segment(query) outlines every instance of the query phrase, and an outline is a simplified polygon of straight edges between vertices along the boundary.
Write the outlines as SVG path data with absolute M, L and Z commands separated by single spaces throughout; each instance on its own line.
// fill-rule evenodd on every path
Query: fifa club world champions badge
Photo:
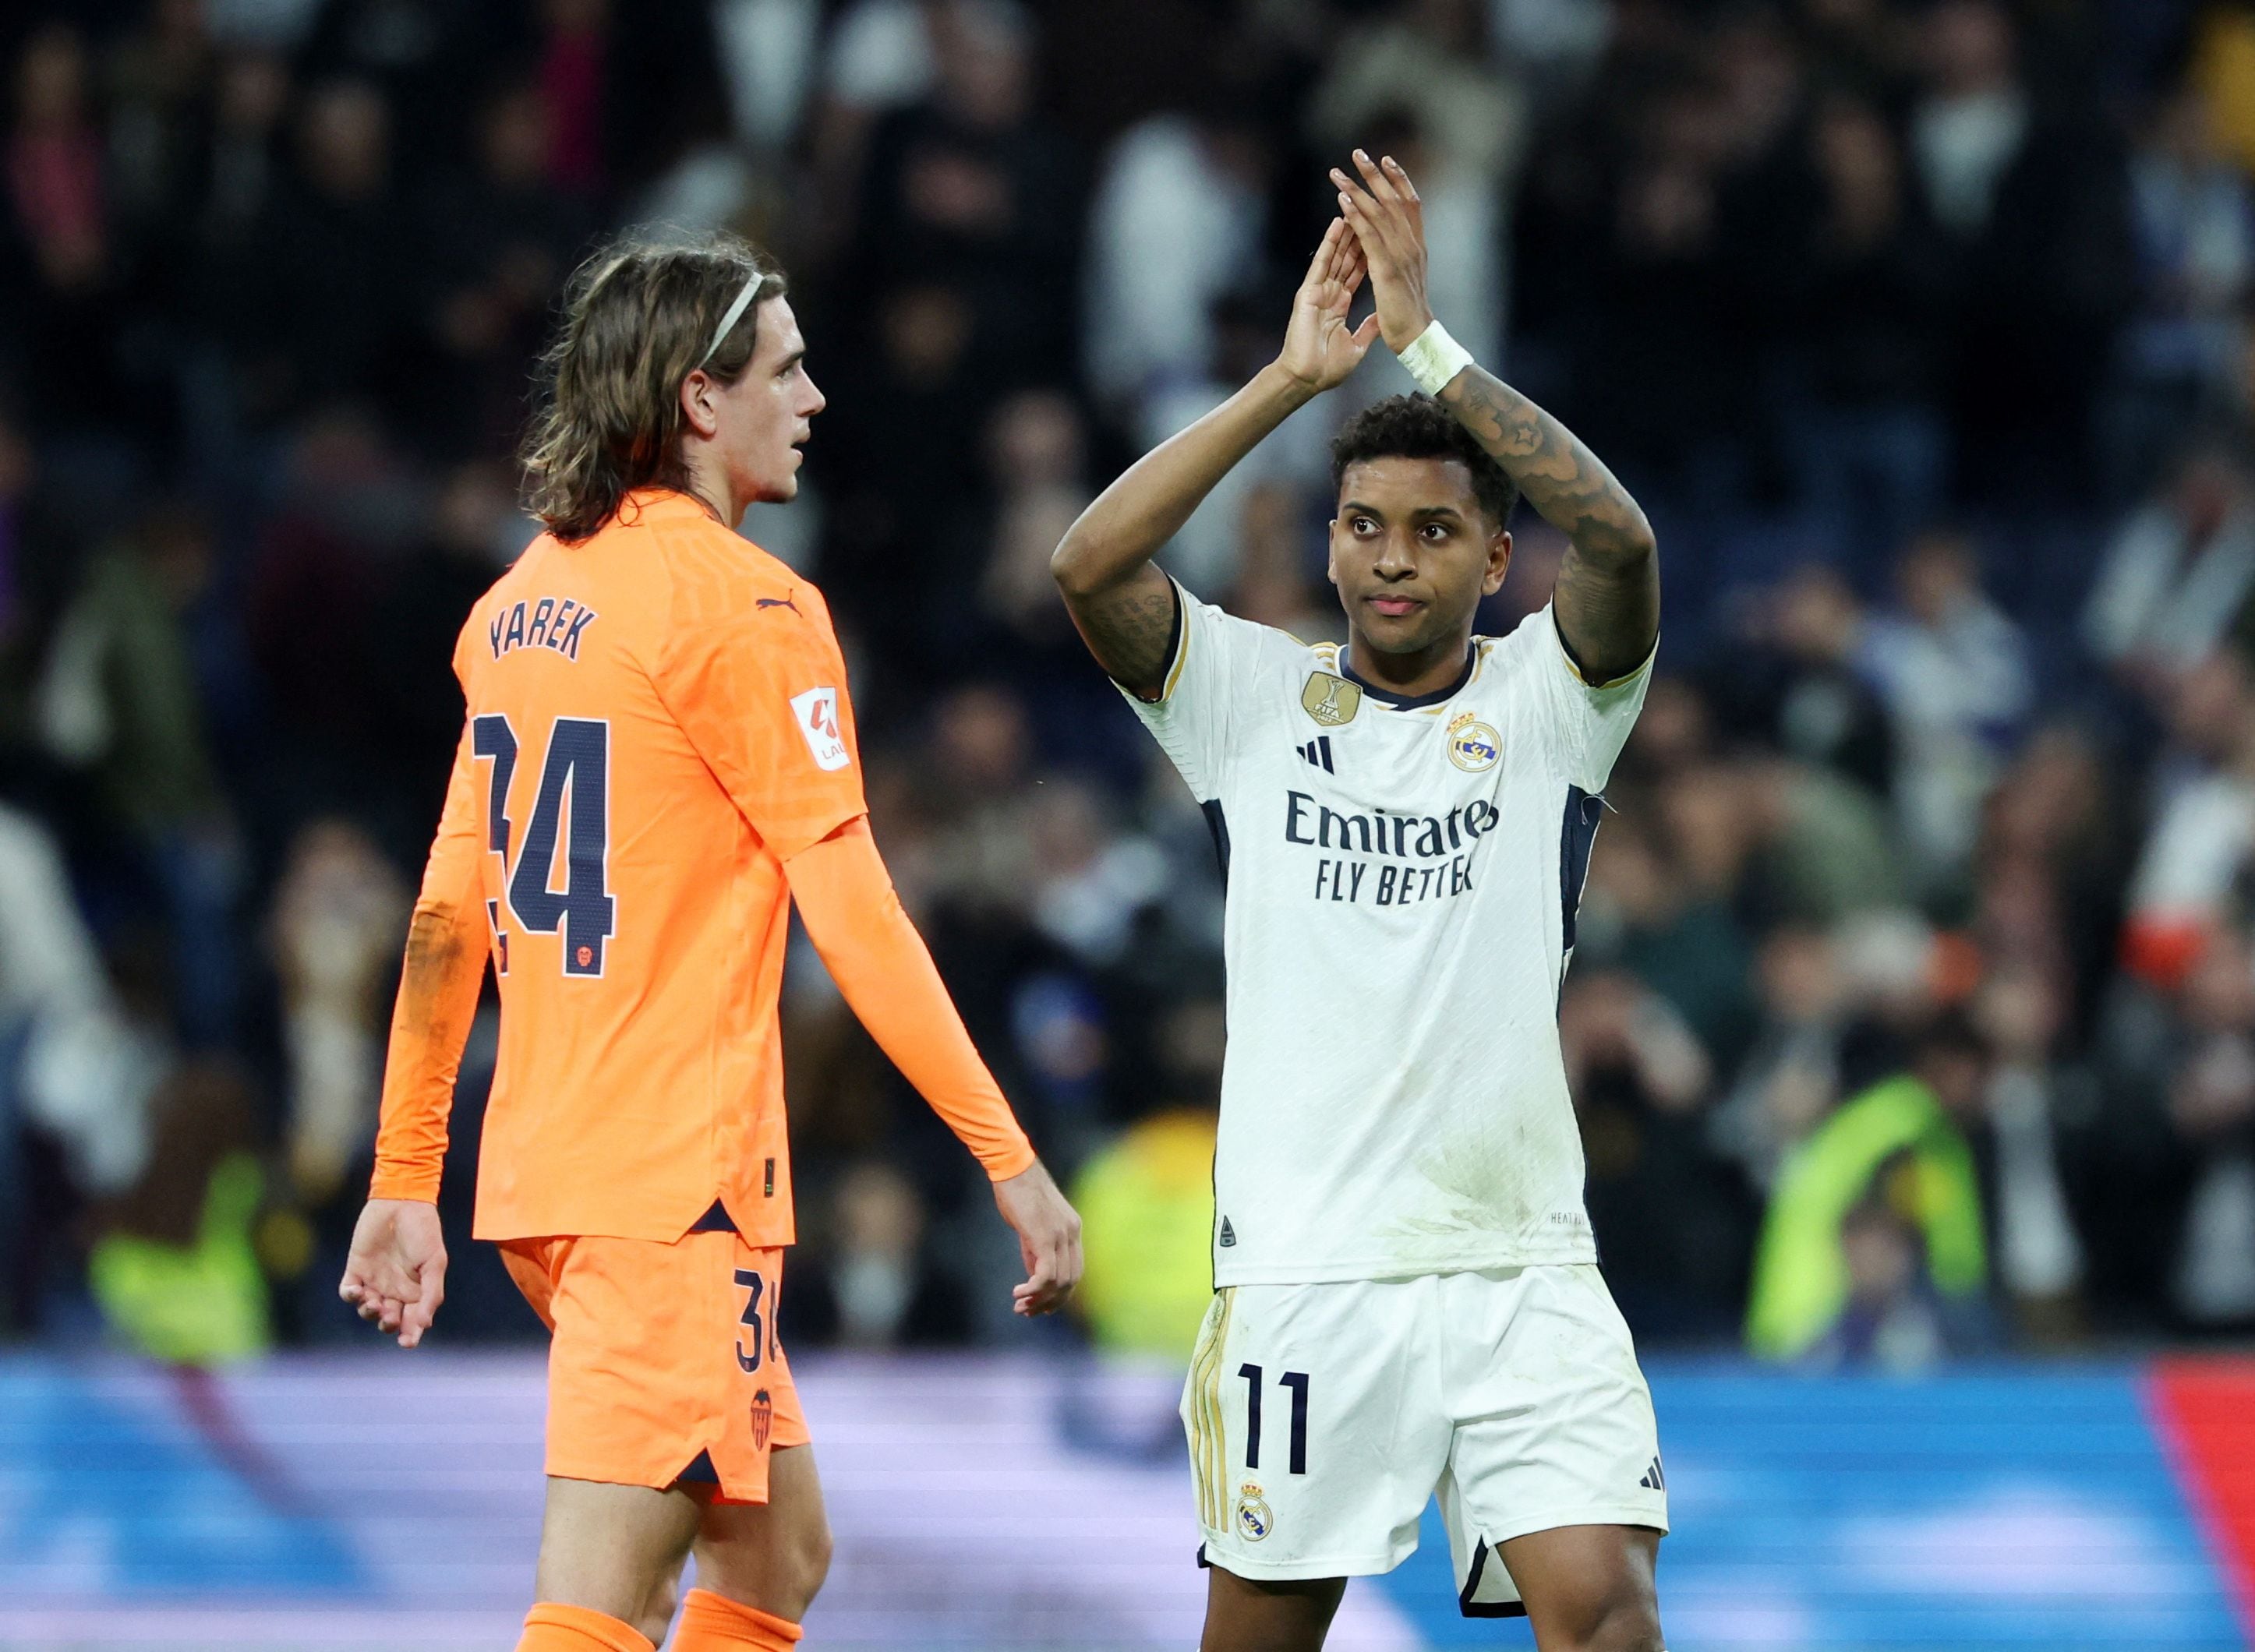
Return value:
M 1336 727 L 1352 720 L 1358 712 L 1361 693 L 1359 686 L 1329 672 L 1317 671 L 1310 673 L 1300 698 L 1303 708 L 1315 721 L 1326 727 Z

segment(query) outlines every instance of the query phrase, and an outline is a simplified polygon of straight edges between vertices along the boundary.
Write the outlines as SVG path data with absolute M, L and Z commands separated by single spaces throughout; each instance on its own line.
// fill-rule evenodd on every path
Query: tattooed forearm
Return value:
M 1528 502 L 1586 554 L 1605 560 L 1642 560 L 1653 555 L 1653 536 L 1643 512 L 1599 459 L 1551 415 L 1475 365 L 1458 375 L 1440 398 L 1513 477 Z
M 1482 368 L 1473 365 L 1457 375 L 1439 397 L 1512 478 L 1530 506 L 1570 538 L 1554 600 L 1561 633 L 1591 680 L 1600 681 L 1633 670 L 1649 653 L 1658 634 L 1659 598 L 1656 548 L 1652 528 L 1640 508 L 1598 457 L 1556 419 Z
M 1073 620 L 1097 662 L 1113 679 L 1142 699 L 1156 699 L 1163 690 L 1176 638 L 1177 598 L 1171 580 L 1148 563 L 1126 583 L 1099 592 L 1068 598 L 1068 608 Z

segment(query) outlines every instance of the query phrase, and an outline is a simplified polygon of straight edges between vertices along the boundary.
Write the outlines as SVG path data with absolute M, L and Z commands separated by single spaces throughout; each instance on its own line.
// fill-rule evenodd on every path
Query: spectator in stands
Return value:
M 105 155 L 86 42 L 77 27 L 60 20 L 38 29 L 25 40 L 14 72 L 0 217 L 0 294 L 16 315 L 14 349 L 28 408 L 40 431 L 86 437 L 90 425 L 114 413 L 97 389 L 104 375 L 88 366 L 113 360 L 120 280 Z
M 37 450 L 11 410 L 0 404 L 0 750 L 16 757 L 36 736 L 25 727 L 27 705 L 57 612 L 77 581 L 77 536 L 43 473 Z
M 823 257 L 834 256 L 854 234 L 858 216 L 856 193 L 863 172 L 871 130 L 886 113 L 921 102 L 930 94 L 937 73 L 929 10 L 915 0 L 850 0 L 831 18 L 822 43 L 815 102 L 808 125 L 813 176 L 821 201 L 821 217 L 811 236 Z
M 59 845 L 36 817 L 0 806 L 0 1324 L 21 1328 L 33 1322 L 38 1292 L 58 1237 L 53 1229 L 73 1215 L 77 1201 L 115 1196 L 142 1176 L 151 1159 L 150 1103 L 171 1062 L 162 1033 L 128 1020 L 116 998 L 92 937 L 76 906 Z M 55 1144 L 70 1180 L 67 1190 L 28 1186 L 26 1136 L 34 1130 Z
M 452 6 L 437 0 L 320 0 L 310 32 L 296 56 L 299 71 L 310 85 L 344 81 L 372 87 L 398 122 L 399 156 L 407 173 L 424 175 L 460 152 L 467 129 L 471 72 L 482 69 L 497 41 L 478 26 L 481 19 L 499 15 L 501 8 Z
M 152 890 L 172 942 L 171 996 L 182 1034 L 196 1048 L 225 1046 L 235 1037 L 242 970 L 235 938 L 243 869 L 235 823 L 208 748 L 200 692 L 190 662 L 184 618 L 213 578 L 212 529 L 193 502 L 172 499 L 153 505 L 131 536 L 94 555 L 55 629 L 39 684 L 38 717 L 42 743 L 52 760 L 90 782 L 101 841 L 94 862 L 135 865 Z
M 1800 500 L 1817 541 L 1851 575 L 1874 568 L 1928 520 L 1942 501 L 1948 460 L 1948 430 L 1942 416 L 1950 272 L 1919 194 L 1909 186 L 1897 136 L 1878 108 L 1859 99 L 1836 95 L 1820 108 L 1809 133 L 1809 158 L 1822 193 L 1800 261 L 1802 320 L 1790 348 L 1794 378 L 1800 388 L 1784 446 L 1793 463 Z
M 38 31 L 25 42 L 16 69 L 12 129 L 7 148 L 9 198 L 17 230 L 27 245 L 38 284 L 52 295 L 68 295 L 96 287 L 109 273 L 112 249 L 103 143 L 92 99 L 91 72 L 84 39 L 75 29 L 57 22 Z
M 2237 315 L 2255 273 L 2255 192 L 2221 149 L 2212 106 L 2201 90 L 2188 81 L 2157 98 L 2143 125 L 2130 167 L 2139 269 L 2138 311 L 2125 333 L 2118 381 L 2110 390 L 2107 449 L 2114 498 L 2133 498 L 2152 486 L 2198 416 L 2228 408 L 2235 355 L 2239 348 Z
M 1751 1213 L 1735 1180 L 1715 1156 L 1702 1151 L 1705 1108 L 1712 1092 L 1713 1062 L 1689 1026 L 1666 999 L 1624 971 L 1594 970 L 1571 976 L 1560 1004 L 1561 1040 L 1588 1160 L 1587 1200 L 1591 1221 L 1615 1260 L 1619 1304 L 1630 1323 L 1647 1334 L 1712 1335 L 1726 1332 L 1738 1299 Z
M 1891 788 L 1897 823 L 1914 890 L 1929 896 L 1961 890 L 1973 850 L 1982 808 L 2033 706 L 2034 683 L 2026 637 L 1983 592 L 1972 545 L 1958 533 L 1932 530 L 1914 540 L 1896 567 L 1899 606 L 1868 622 L 1858 644 L 1857 665 L 1876 689 L 1890 716 L 1897 759 Z
M 1738 1067 L 1728 1094 L 1716 1108 L 1709 1137 L 1718 1151 L 1739 1164 L 1751 1185 L 1767 1195 L 1786 1156 L 1836 1104 L 1841 1093 L 1842 1041 L 1847 1021 L 1854 1008 L 1831 937 L 1821 929 L 1788 923 L 1763 936 L 1756 962 L 1761 1015 L 1746 1057 Z
M 2097 393 L 2112 362 L 2115 335 L 2133 299 L 2134 269 L 2127 183 L 2119 142 L 2080 104 L 2047 101 L 2023 76 L 2012 18 L 1999 0 L 1941 0 L 1921 22 L 1927 88 L 1913 115 L 1912 149 L 1928 211 L 1961 264 L 1955 373 L 1960 490 L 1972 498 L 2088 499 L 2096 476 L 2091 443 Z
M 228 244 L 243 234 L 262 217 L 287 161 L 282 151 L 281 130 L 291 92 L 289 66 L 272 53 L 238 48 L 227 54 L 218 72 L 206 174 L 192 199 L 204 214 L 203 234 L 211 240 Z
M 1907 894 L 1902 866 L 1882 802 L 1854 783 L 1827 769 L 1776 759 L 1746 764 L 1730 779 L 1734 807 L 1744 813 L 1752 830 L 1749 865 L 1754 886 L 1748 894 L 1757 910 L 1786 919 L 1828 926 L 1858 914 L 1900 908 Z
M 801 1249 L 803 1265 L 794 1289 L 802 1298 L 791 1312 L 800 1334 L 847 1347 L 880 1349 L 952 1345 L 966 1341 L 973 1324 L 966 1280 L 926 1242 L 933 1216 L 915 1181 L 882 1158 L 854 1162 L 824 1194 Z
M 2236 923 L 2215 928 L 2172 988 L 2123 983 L 2111 999 L 2100 1046 L 2101 1110 L 2079 1209 L 2092 1271 L 2119 1325 L 2244 1330 L 2255 1318 L 2255 961 L 2244 928 Z
M 1106 802 L 1088 784 L 1055 776 L 1041 785 L 1026 804 L 1031 861 L 1018 872 L 1031 882 L 1031 914 L 1035 925 L 1051 942 L 1091 967 L 1116 962 L 1135 934 L 1139 914 L 1161 897 L 1170 878 L 1164 856 L 1140 833 L 1120 830 L 1110 818 Z
M 1953 1353 L 1970 1351 L 1979 1344 L 1971 1325 L 1974 1312 L 1963 1299 L 1954 1301 L 1935 1288 L 1925 1264 L 1924 1242 L 1918 1225 L 1879 1196 L 1868 1196 L 1849 1211 L 1840 1223 L 1839 1245 L 1847 1278 L 1847 1297 L 1839 1316 L 1802 1357 L 1802 1363 L 1815 1368 L 1875 1367 L 1899 1376 L 1928 1370 Z
M 364 760 L 382 779 L 376 794 L 397 799 L 390 806 L 361 813 L 360 820 L 396 862 L 408 865 L 426 844 L 420 843 L 432 796 L 443 796 L 463 713 L 462 696 L 452 668 L 456 648 L 467 612 L 537 531 L 516 507 L 512 477 L 502 465 L 476 460 L 457 466 L 443 479 L 422 532 L 397 558 L 384 557 L 372 571 L 369 628 L 380 639 L 389 668 L 370 673 L 367 686 L 373 700 Z
M 2255 850 L 2255 683 L 2244 662 L 2229 651 L 2214 656 L 2179 679 L 2171 708 L 2175 741 L 2158 768 L 2159 789 L 2150 828 L 2127 888 L 2121 963 L 2130 974 L 2167 990 L 2178 985 L 2237 909 L 2241 883 Z
M 2255 1323 L 2255 956 L 2243 930 L 2236 927 L 2216 931 L 2187 981 L 2179 1008 L 2182 1038 L 2169 1082 L 2167 1114 L 2191 1176 L 2170 1284 L 2173 1303 L 2186 1321 L 2207 1328 L 2244 1329 Z
M 2072 1110 L 2071 1081 L 2054 1058 L 2069 999 L 2062 976 L 2039 959 L 2010 960 L 2009 955 L 1979 987 L 1972 1010 L 1995 1055 L 1984 1100 L 1990 1161 L 1987 1168 L 1996 1284 L 2026 1334 L 2056 1342 L 2082 1331 L 2076 1295 L 2083 1278 L 2083 1247 L 2071 1217 L 2061 1163 L 2062 1124 Z
M 109 144 L 116 219 L 144 275 L 163 298 L 170 298 L 179 284 L 177 263 L 200 203 L 202 153 L 214 79 L 214 50 L 207 28 L 205 0 L 151 0 L 141 25 L 109 53 Z
M 395 408 L 411 387 L 399 383 L 398 351 L 411 320 L 416 238 L 402 234 L 392 154 L 393 115 L 382 92 L 372 82 L 339 80 L 309 88 L 296 121 L 294 167 L 277 190 L 249 243 L 242 270 L 250 278 L 236 294 L 224 332 L 235 348 L 249 410 L 267 416 L 310 410 L 343 399 L 370 399 Z
M 987 430 L 987 459 L 998 496 L 981 594 L 988 616 L 1012 634 L 1012 647 L 1045 651 L 1047 643 L 1068 640 L 1071 624 L 1056 602 L 1048 560 L 1066 528 L 1092 496 L 1085 475 L 1086 430 L 1072 398 L 1057 389 L 1024 391 L 997 408 Z
M 1435 312 L 1459 318 L 1453 334 L 1481 362 L 1501 362 L 1507 285 L 1508 209 L 1525 150 L 1529 117 L 1527 90 L 1486 45 L 1486 18 L 1474 0 L 1421 0 L 1347 32 L 1331 56 L 1330 72 L 1311 94 L 1308 110 L 1310 135 L 1318 152 L 1340 156 L 1358 146 L 1394 157 L 1418 181 L 1429 252 L 1429 292 Z
M 2120 948 L 2121 891 L 2134 844 L 2135 823 L 2119 804 L 2126 783 L 2110 771 L 2087 732 L 2065 724 L 2040 728 L 2018 754 L 1986 803 L 1978 862 L 1982 904 L 1987 906 L 2000 891 L 2015 891 L 2017 941 L 1985 934 L 1982 944 L 1995 956 L 2063 975 L 2069 997 L 2061 1039 L 2069 1052 L 2080 1056 L 2096 1024 Z M 2045 933 L 2041 942 L 2026 934 L 2029 919 L 2040 920 Z
M 1992 222 L 2006 177 L 2027 148 L 2036 110 L 2015 62 L 2016 43 L 2009 14 L 1990 0 L 1949 0 L 1932 9 L 1924 21 L 1923 51 L 1928 87 L 1913 115 L 1914 151 L 1928 206 L 1941 228 L 1963 241 L 1977 239 Z
M 824 579 L 842 588 L 837 607 L 879 654 L 904 670 L 950 676 L 965 623 L 974 612 L 985 557 L 980 437 L 988 413 L 1006 388 L 979 348 L 977 305 L 966 288 L 931 272 L 910 278 L 876 300 L 866 353 L 849 353 L 827 379 L 832 400 L 808 462 L 835 522 L 824 549 Z
M 1606 916 L 1618 929 L 1596 956 L 1612 956 L 1683 1015 L 1710 1061 L 1735 1062 L 1751 1036 L 1754 1012 L 1748 983 L 1752 952 L 1739 911 L 1746 860 L 1755 847 L 1754 825 L 1738 791 L 1739 774 L 1731 766 L 1710 763 L 1688 768 L 1669 780 L 1648 806 L 1651 818 L 1621 822 L 1617 842 L 1610 844 L 1598 895 L 1613 908 Z
M 551 0 L 537 8 L 544 33 L 536 71 L 547 116 L 544 129 L 548 176 L 556 188 L 583 198 L 594 198 L 608 184 L 604 94 L 614 46 L 612 7 L 608 0 Z
M 1722 216 L 1724 176 L 1734 158 L 1733 112 L 1714 80 L 1689 66 L 1677 78 L 1654 89 L 1627 134 L 1618 185 L 1600 205 L 1590 266 L 1575 281 L 1569 322 L 1577 388 L 1568 408 L 1575 424 L 1624 468 L 1636 486 L 1705 516 L 1727 511 L 1746 491 L 1753 472 L 1755 398 L 1743 368 L 1753 346 L 1735 282 L 1740 274 Z M 1662 416 L 1661 406 L 1711 396 L 1710 416 L 1695 421 Z
M 249 561 L 238 601 L 266 716 L 263 761 L 282 786 L 285 832 L 308 816 L 346 806 L 378 809 L 389 772 L 365 762 L 371 747 L 383 745 L 370 727 L 386 704 L 371 682 L 384 668 L 390 639 L 375 630 L 384 577 L 426 527 L 419 477 L 378 421 L 351 408 L 334 408 L 306 422 L 279 464 L 278 487 Z M 318 626 L 304 623 L 309 613 L 323 617 Z
M 309 825 L 292 845 L 270 919 L 269 941 L 281 986 L 288 1081 L 285 1138 L 292 1181 L 299 1198 L 316 1207 L 355 1191 L 346 1186 L 347 1174 L 367 1161 L 373 1150 L 387 1001 L 396 983 L 395 958 L 405 934 L 411 897 L 403 879 L 362 830 L 330 819 Z
M 946 0 L 928 11 L 933 77 L 930 95 L 882 116 L 871 136 L 865 172 L 857 193 L 861 223 L 840 274 L 860 291 L 909 278 L 943 278 L 966 293 L 981 369 L 1012 382 L 1047 370 L 1071 344 L 1071 292 L 1079 235 L 1077 182 L 1070 153 L 1034 106 L 1031 24 L 1011 0 Z
M 256 1228 L 268 1191 L 267 1176 L 256 1151 L 249 1095 L 240 1074 L 226 1064 L 197 1063 L 173 1069 L 150 1103 L 151 1148 L 139 1180 L 98 1208 L 99 1234 L 88 1262 L 90 1286 L 113 1332 L 138 1353 L 168 1363 L 207 1368 L 252 1358 L 266 1351 L 273 1334 L 267 1282 L 256 1249 Z
M 1313 404 L 1296 412 L 1206 494 L 1161 556 L 1163 567 L 1193 592 L 1212 598 L 1252 595 L 1240 588 L 1248 579 L 1289 572 L 1262 565 L 1256 546 L 1258 520 L 1281 497 L 1286 500 L 1288 545 L 1279 548 L 1296 582 L 1304 584 L 1305 546 L 1297 502 L 1329 480 L 1331 428 L 1324 406 Z M 1208 320 L 1213 356 L 1199 373 L 1182 373 L 1149 390 L 1141 400 L 1134 427 L 1138 442 L 1155 446 L 1221 405 L 1268 360 L 1275 347 L 1273 318 L 1248 295 L 1231 290 L 1216 298 Z
M 1865 625 L 1863 606 L 1838 571 L 1815 564 L 1797 570 L 1774 590 L 1757 596 L 1743 631 L 1705 685 L 1722 727 L 1833 772 L 1879 799 L 1891 794 L 1895 766 L 1893 724 L 1874 688 L 1856 666 Z
M 425 246 L 423 318 L 436 359 L 419 404 L 418 435 L 438 457 L 505 448 L 523 415 L 522 364 L 540 347 L 550 298 L 588 243 L 595 221 L 581 200 L 550 181 L 547 163 L 551 139 L 548 102 L 537 83 L 506 81 L 488 96 L 477 123 L 473 164 L 426 192 L 419 216 Z
M 1212 1248 L 1214 1228 L 1212 1168 L 1226 1017 L 1219 999 L 1191 998 L 1166 1010 L 1159 1026 L 1158 1095 L 1149 1113 L 1092 1156 L 1074 1185 L 1074 1202 L 1094 1243 L 1076 1301 L 1098 1348 L 1108 1353 L 1146 1355 L 1184 1365 L 1212 1299 Z
M 2160 689 L 2161 679 L 2204 660 L 2230 633 L 2255 592 L 2255 505 L 2244 462 L 2233 444 L 2207 438 L 2186 452 L 2166 486 L 2127 517 L 2112 536 L 2082 617 L 2082 637 L 2091 653 L 2136 684 Z
M 1215 356 L 1212 318 L 1222 295 L 1257 289 L 1268 220 L 1272 141 L 1244 108 L 1217 88 L 1191 113 L 1156 113 L 1120 136 L 1104 162 L 1089 211 L 1082 358 L 1085 379 L 1107 409 L 1134 425 L 1146 399 L 1181 381 L 1203 377 Z
M 1847 1101 L 1787 1158 L 1771 1200 L 1756 1259 L 1747 1322 L 1748 1347 L 1764 1359 L 1928 1363 L 1946 1347 L 1969 1346 L 1988 1268 L 1982 1195 L 1965 1130 L 1980 1112 L 1989 1054 L 1978 1032 L 1961 1018 L 1944 1017 L 1921 1035 L 1908 1068 Z

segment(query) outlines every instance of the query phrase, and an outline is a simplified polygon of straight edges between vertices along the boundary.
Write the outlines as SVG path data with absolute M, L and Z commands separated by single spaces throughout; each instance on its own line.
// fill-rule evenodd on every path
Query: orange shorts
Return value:
M 780 1249 L 753 1249 L 734 1231 L 696 1231 L 671 1243 L 596 1236 L 536 1238 L 503 1242 L 499 1248 L 510 1274 L 551 1332 L 545 1470 L 550 1476 L 659 1488 L 717 1480 L 720 1500 L 756 1504 L 768 1501 L 769 1450 L 807 1444 L 811 1436 L 773 1324 L 783 1253 Z

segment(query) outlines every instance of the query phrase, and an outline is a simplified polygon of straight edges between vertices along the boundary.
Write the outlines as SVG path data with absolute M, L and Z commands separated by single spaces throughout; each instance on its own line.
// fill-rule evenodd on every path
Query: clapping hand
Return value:
M 1310 395 L 1319 394 L 1345 380 L 1359 366 L 1379 332 L 1379 317 L 1373 315 L 1354 329 L 1347 325 L 1347 313 L 1366 271 L 1362 249 L 1344 220 L 1333 220 L 1295 296 L 1291 316 L 1276 365 Z
M 1376 163 L 1362 150 L 1355 150 L 1352 157 L 1360 180 L 1335 167 L 1329 175 L 1339 192 L 1340 209 L 1350 227 L 1372 281 L 1376 318 L 1387 346 L 1399 355 L 1420 337 L 1434 320 L 1426 290 L 1427 253 L 1422 221 L 1423 202 L 1404 169 L 1389 156 Z

